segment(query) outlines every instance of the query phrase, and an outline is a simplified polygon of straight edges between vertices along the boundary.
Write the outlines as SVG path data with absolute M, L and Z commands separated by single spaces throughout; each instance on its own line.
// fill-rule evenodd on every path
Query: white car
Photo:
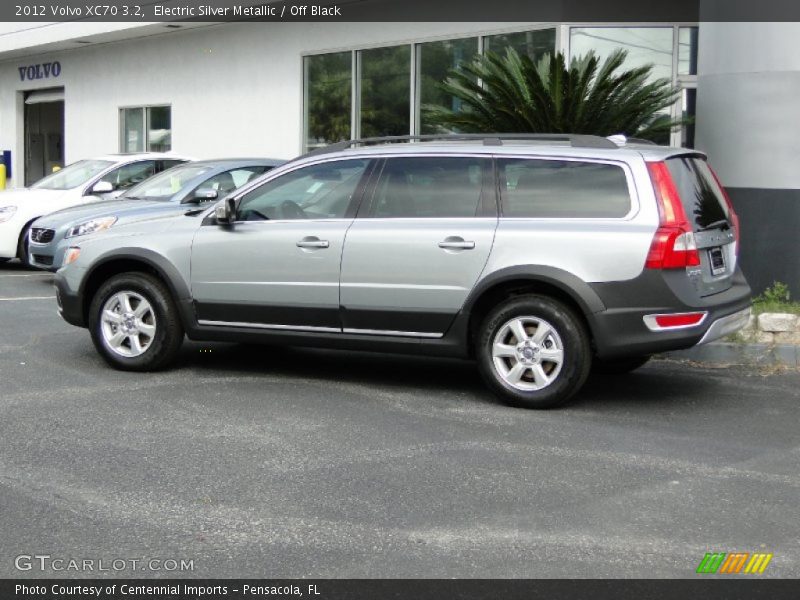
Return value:
M 18 256 L 24 265 L 28 265 L 27 233 L 32 222 L 44 215 L 70 207 L 112 198 L 122 193 L 128 188 L 159 172 L 190 159 L 163 153 L 141 153 L 108 155 L 75 162 L 25 188 L 0 192 L 0 264 Z

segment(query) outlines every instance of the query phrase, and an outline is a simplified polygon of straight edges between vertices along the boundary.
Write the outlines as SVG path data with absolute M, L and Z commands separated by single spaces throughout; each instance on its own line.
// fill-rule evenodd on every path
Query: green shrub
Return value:
M 753 309 L 756 314 L 765 313 L 787 313 L 800 314 L 800 302 L 792 301 L 789 289 L 785 283 L 776 281 L 760 295 L 753 298 Z

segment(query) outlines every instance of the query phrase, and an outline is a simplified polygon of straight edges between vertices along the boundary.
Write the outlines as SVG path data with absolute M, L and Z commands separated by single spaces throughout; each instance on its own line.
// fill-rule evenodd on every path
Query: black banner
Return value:
M 249 21 L 387 22 L 392 21 L 446 22 L 459 21 L 476 22 L 525 21 L 548 22 L 654 22 L 741 21 L 800 21 L 800 4 L 794 0 L 672 0 L 661 2 L 645 2 L 638 0 L 498 0 L 491 2 L 480 0 L 318 0 L 310 2 L 302 0 L 7 0 L 0 3 L 0 21 L 19 22 L 64 22 L 68 21 L 139 22 L 195 21 L 210 22 Z
M 0 580 L 0 597 L 4 600 L 27 598 L 33 600 L 81 600 L 93 598 L 100 600 L 238 600 L 251 599 L 368 600 L 399 599 L 428 600 L 480 600 L 487 599 L 510 600 L 564 600 L 579 599 L 604 600 L 688 599 L 692 598 L 738 600 L 764 599 L 779 600 L 797 597 L 798 580 L 775 580 L 738 577 L 727 579 L 704 579 L 699 577 L 691 580 L 168 580 L 80 580 Z

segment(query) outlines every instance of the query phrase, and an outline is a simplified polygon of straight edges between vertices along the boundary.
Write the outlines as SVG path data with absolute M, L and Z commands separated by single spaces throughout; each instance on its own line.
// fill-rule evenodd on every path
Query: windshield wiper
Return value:
M 720 219 L 722 220 L 715 221 L 705 226 L 698 229 L 697 231 L 706 231 L 716 229 L 720 229 L 725 230 L 730 229 L 730 222 L 726 219 Z

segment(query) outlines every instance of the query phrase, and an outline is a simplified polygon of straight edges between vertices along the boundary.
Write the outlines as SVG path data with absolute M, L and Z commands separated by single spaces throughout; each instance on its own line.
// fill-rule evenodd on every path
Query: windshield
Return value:
M 171 168 L 129 189 L 121 198 L 156 200 L 168 200 L 180 191 L 192 180 L 199 175 L 211 169 L 209 166 L 194 166 L 189 164 Z
M 98 160 L 83 160 L 72 164 L 38 181 L 31 186 L 32 189 L 63 190 L 71 189 L 79 186 L 87 182 L 92 178 L 113 165 L 114 163 L 110 161 Z

